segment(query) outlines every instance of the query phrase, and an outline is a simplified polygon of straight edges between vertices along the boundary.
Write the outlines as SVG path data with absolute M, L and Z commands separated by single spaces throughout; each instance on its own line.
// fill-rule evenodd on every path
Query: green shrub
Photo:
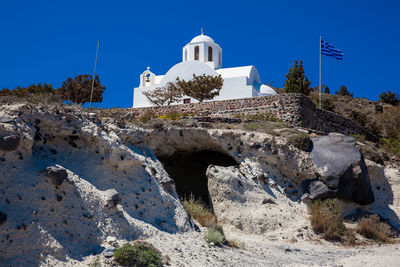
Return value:
M 117 262 L 122 265 L 129 266 L 162 266 L 161 253 L 151 245 L 142 241 L 136 241 L 133 246 L 128 243 L 117 249 L 114 253 L 114 257 Z
M 387 138 L 383 138 L 380 140 L 380 144 L 387 150 L 392 153 L 400 155 L 400 130 L 398 131 L 389 137 Z
M 262 128 L 262 125 L 260 123 L 256 122 L 251 122 L 244 125 L 245 130 L 246 129 L 249 130 L 256 130 Z
M 138 120 L 141 122 L 146 123 L 151 120 L 155 118 L 155 114 L 151 111 L 146 111 L 146 112 L 138 117 Z
M 184 200 L 183 204 L 186 211 L 190 218 L 192 218 L 199 222 L 201 226 L 205 227 L 204 226 L 208 227 L 217 224 L 217 219 L 214 214 L 199 201 L 195 200 L 193 196 L 192 196 L 188 199 Z
M 343 223 L 342 216 L 341 217 L 342 210 L 335 199 L 330 199 L 326 200 L 317 200 L 312 203 L 309 208 L 311 218 L 310 218 L 313 231 L 318 234 L 321 234 L 324 239 L 334 241 L 341 241 L 346 229 Z
M 356 111 L 353 110 L 349 115 L 349 118 L 354 121 L 358 123 L 363 127 L 367 126 L 366 125 L 367 119 L 366 115 L 360 112 Z
M 335 106 L 331 101 L 330 99 L 326 98 L 324 100 L 323 98 L 321 105 L 322 103 L 322 108 L 326 110 L 331 111 L 333 112 L 335 108 Z
M 351 136 L 355 138 L 357 141 L 361 142 L 365 142 L 366 140 L 366 136 L 361 134 L 351 134 Z
M 385 242 L 389 241 L 393 233 L 392 233 L 389 225 L 383 222 L 381 222 L 378 216 L 374 214 L 367 217 L 362 218 L 359 222 L 357 229 L 357 232 L 364 236 L 364 237 L 378 241 Z
M 214 226 L 209 228 L 208 228 L 206 233 L 205 236 L 205 240 L 209 243 L 213 243 L 218 246 L 219 245 L 221 245 L 225 240 L 224 233 L 219 230 L 223 228 L 219 226 L 219 227 Z

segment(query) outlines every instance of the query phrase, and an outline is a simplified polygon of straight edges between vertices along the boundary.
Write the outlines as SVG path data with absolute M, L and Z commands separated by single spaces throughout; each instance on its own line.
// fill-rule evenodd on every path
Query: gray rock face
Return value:
M 20 136 L 18 135 L 10 135 L 8 136 L 0 137 L 0 150 L 9 151 L 16 150 L 20 142 Z
M 114 189 L 110 189 L 106 191 L 105 192 L 107 207 L 114 207 L 121 202 L 121 197 L 119 193 Z
M 61 185 L 65 179 L 66 181 L 68 176 L 68 175 L 65 169 L 55 166 L 48 166 L 45 171 L 45 175 L 51 179 L 53 185 Z
M 362 155 L 355 146 L 355 138 L 336 133 L 332 133 L 327 136 L 319 136 L 312 139 L 313 145 L 313 149 L 311 152 L 311 158 L 316 167 L 316 171 L 319 176 L 319 181 L 314 181 L 309 184 L 309 190 L 311 199 L 335 197 L 349 200 L 362 205 L 369 204 L 374 202 L 374 198 L 367 169 Z

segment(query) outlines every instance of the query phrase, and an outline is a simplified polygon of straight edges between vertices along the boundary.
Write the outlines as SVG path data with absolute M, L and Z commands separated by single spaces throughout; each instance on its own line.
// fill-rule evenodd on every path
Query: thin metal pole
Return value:
M 322 92 L 321 83 L 321 78 L 322 80 L 321 75 L 321 46 L 322 38 L 320 35 L 319 48 L 319 108 L 321 108 L 321 90 Z
M 94 84 L 96 69 L 98 56 L 99 46 L 99 39 L 97 45 L 96 57 L 95 62 L 93 75 L 92 80 L 91 92 L 90 101 L 90 108 L 92 104 L 92 98 L 93 94 Z

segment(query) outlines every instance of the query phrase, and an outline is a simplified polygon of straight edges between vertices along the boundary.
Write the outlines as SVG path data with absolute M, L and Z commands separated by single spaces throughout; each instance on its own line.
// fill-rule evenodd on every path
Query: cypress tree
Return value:
M 286 80 L 284 85 L 285 91 L 285 93 L 301 93 L 305 95 L 309 95 L 311 90 L 310 87 L 311 82 L 308 79 L 305 75 L 302 61 L 301 60 L 299 65 L 297 59 L 296 61 L 295 59 L 293 68 L 289 68 L 289 72 L 286 75 L 287 80 Z

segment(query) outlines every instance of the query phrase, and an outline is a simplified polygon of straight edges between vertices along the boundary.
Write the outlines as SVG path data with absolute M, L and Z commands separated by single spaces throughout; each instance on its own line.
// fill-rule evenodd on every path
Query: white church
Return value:
M 243 98 L 248 98 L 276 94 L 273 88 L 267 85 L 262 84 L 259 73 L 255 66 L 248 66 L 228 68 L 222 68 L 222 49 L 213 39 L 206 35 L 202 31 L 201 35 L 197 36 L 182 48 L 182 62 L 175 65 L 164 75 L 156 75 L 150 71 L 149 66 L 140 76 L 140 83 L 139 87 L 134 88 L 134 96 L 133 107 L 147 107 L 152 105 L 142 92 L 164 86 L 169 82 L 175 82 L 177 77 L 187 81 L 193 78 L 193 74 L 198 75 L 209 75 L 216 76 L 221 75 L 223 79 L 223 85 L 219 95 L 214 98 L 213 101 Z M 199 101 L 189 97 L 183 97 L 183 103 L 195 103 Z

